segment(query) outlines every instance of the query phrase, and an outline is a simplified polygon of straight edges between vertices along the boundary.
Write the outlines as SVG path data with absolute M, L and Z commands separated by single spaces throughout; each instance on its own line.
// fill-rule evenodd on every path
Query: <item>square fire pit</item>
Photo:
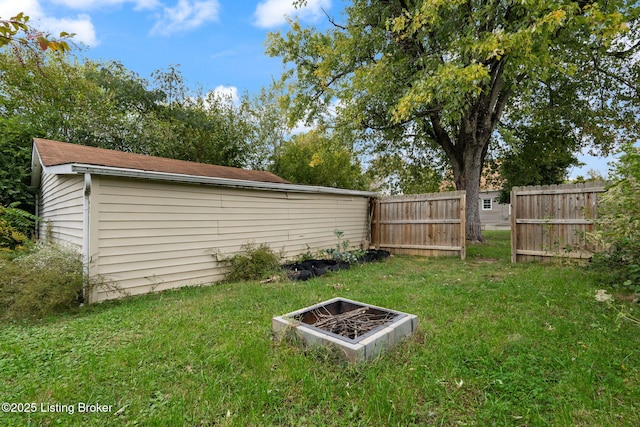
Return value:
M 353 362 L 371 359 L 403 338 L 411 335 L 417 327 L 417 316 L 342 298 L 333 299 L 277 317 L 272 318 L 273 331 L 277 335 L 283 335 L 289 328 L 293 328 L 299 333 L 306 345 L 331 345 L 335 346 L 343 351 L 347 359 Z

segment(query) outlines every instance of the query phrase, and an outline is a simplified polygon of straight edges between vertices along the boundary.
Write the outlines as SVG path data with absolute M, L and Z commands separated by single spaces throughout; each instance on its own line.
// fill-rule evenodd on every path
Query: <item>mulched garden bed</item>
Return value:
M 287 272 L 290 279 L 297 281 L 304 281 L 314 277 L 322 276 L 329 271 L 336 271 L 350 268 L 350 263 L 327 259 L 310 260 L 299 263 L 284 264 L 283 267 Z M 357 259 L 357 263 L 375 262 L 386 258 L 390 256 L 390 252 L 383 250 L 369 249 L 363 255 Z

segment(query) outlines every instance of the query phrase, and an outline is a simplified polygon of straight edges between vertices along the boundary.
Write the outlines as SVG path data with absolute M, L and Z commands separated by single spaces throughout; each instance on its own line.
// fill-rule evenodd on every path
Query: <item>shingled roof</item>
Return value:
M 220 178 L 250 181 L 289 184 L 289 182 L 269 172 L 250 170 L 157 157 L 92 147 L 49 140 L 34 137 L 34 143 L 43 166 L 47 167 L 70 164 L 78 164 L 158 172 L 203 177 Z

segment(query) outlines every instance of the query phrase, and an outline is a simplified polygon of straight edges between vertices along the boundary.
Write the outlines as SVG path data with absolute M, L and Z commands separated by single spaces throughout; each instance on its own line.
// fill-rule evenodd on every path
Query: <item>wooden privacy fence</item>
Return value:
M 543 186 L 513 187 L 511 194 L 511 246 L 512 262 L 546 260 L 559 257 L 580 259 L 589 258 L 597 249 L 586 240 L 586 232 L 593 230 L 593 218 L 597 216 L 598 195 L 605 191 L 603 182 Z
M 388 250 L 394 253 L 427 256 L 458 255 L 464 260 L 466 253 L 465 191 L 415 195 L 393 196 L 375 199 L 371 225 L 371 243 L 378 248 Z

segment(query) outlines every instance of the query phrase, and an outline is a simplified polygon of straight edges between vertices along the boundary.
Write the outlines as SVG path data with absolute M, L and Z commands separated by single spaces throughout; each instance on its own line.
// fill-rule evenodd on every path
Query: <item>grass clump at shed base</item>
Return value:
M 19 319 L 33 317 L 41 317 L 77 308 L 82 300 L 83 284 L 83 268 L 80 255 L 73 250 L 59 246 L 47 244 L 38 244 L 31 247 L 28 251 L 20 252 L 10 257 L 0 257 L 0 319 Z
M 0 379 L 3 401 L 72 404 L 84 401 L 112 406 L 108 413 L 0 413 L 0 425 L 143 425 L 147 426 L 190 425 L 271 426 L 275 425 L 478 426 L 640 426 L 640 336 L 638 326 L 619 317 L 611 305 L 595 300 L 600 284 L 590 271 L 577 267 L 509 262 L 509 234 L 502 232 L 486 232 L 487 243 L 468 247 L 467 259 L 397 257 L 304 282 L 267 283 L 247 282 L 186 289 L 86 307 L 79 313 L 61 315 L 36 324 L 4 323 L 0 329 Z M 338 296 L 418 315 L 420 325 L 414 335 L 373 361 L 350 365 L 330 349 L 307 349 L 297 344 L 272 339 L 270 318 Z M 629 304 L 624 307 L 637 317 L 638 306 Z
M 266 244 L 255 245 L 257 244 L 250 242 L 242 245 L 240 252 L 225 260 L 228 264 L 230 269 L 225 278 L 225 282 L 236 282 L 254 280 L 260 280 L 281 272 L 282 270 L 280 266 L 283 256 L 275 252 Z

